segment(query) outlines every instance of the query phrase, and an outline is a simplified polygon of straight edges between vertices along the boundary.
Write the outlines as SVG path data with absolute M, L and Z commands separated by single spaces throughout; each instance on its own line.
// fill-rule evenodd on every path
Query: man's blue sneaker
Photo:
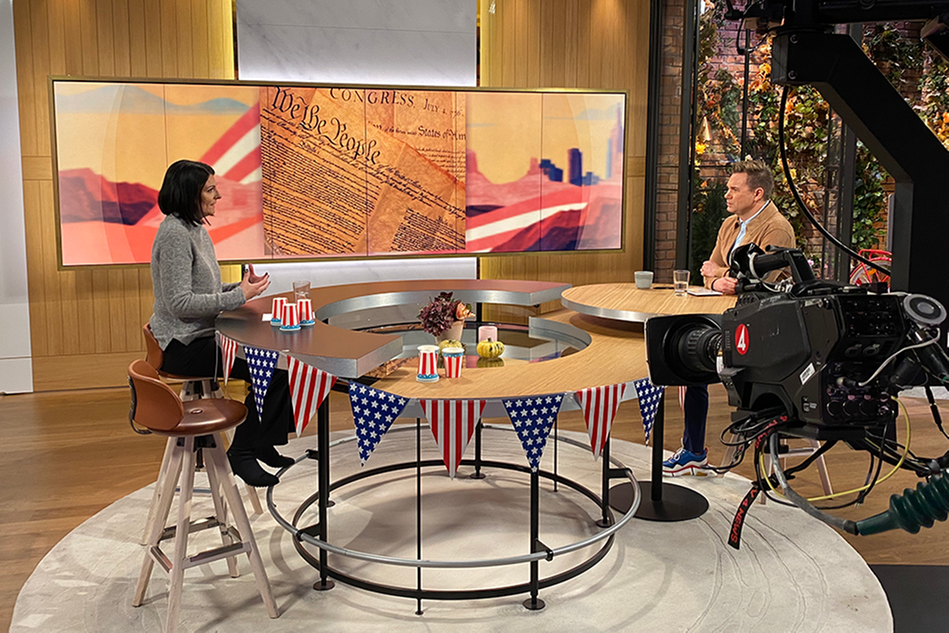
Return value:
M 663 474 L 666 476 L 684 476 L 688 475 L 699 476 L 706 476 L 712 473 L 708 468 L 707 455 L 707 449 L 700 454 L 696 454 L 683 448 L 681 448 L 674 453 L 672 457 L 663 462 Z

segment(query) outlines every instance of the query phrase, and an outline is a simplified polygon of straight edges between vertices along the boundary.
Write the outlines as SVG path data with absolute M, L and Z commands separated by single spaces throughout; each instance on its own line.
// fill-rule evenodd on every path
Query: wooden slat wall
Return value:
M 35 390 L 122 385 L 128 363 L 144 352 L 141 327 L 151 314 L 153 299 L 148 267 L 58 271 L 57 261 L 49 101 L 47 75 L 162 78 L 234 78 L 234 56 L 231 0 L 18 0 L 13 3 L 22 155 L 34 381 Z
M 480 258 L 480 273 L 482 278 L 502 278 L 569 282 L 575 285 L 605 282 L 631 281 L 634 273 L 642 264 L 644 186 L 649 29 L 649 0 L 495 0 L 481 3 L 481 85 L 489 87 L 546 88 L 626 89 L 630 91 L 627 145 L 626 252 L 613 254 L 559 254 Z M 495 311 L 489 318 L 508 318 L 514 315 Z

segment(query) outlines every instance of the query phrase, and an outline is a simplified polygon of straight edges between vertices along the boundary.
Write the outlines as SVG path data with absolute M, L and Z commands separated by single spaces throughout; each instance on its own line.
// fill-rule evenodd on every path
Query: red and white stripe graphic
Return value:
M 298 438 L 309 421 L 315 414 L 319 406 L 326 397 L 336 381 L 337 377 L 307 364 L 291 356 L 288 356 L 288 371 L 292 405 L 294 413 L 296 433 Z
M 234 364 L 238 347 L 238 343 L 222 334 L 220 337 L 220 343 L 222 358 L 222 367 L 224 383 L 226 385 L 230 374 Z
M 212 166 L 218 175 L 233 182 L 246 183 L 261 180 L 260 124 L 259 107 L 254 103 L 208 150 L 199 160 Z
M 454 478 L 465 450 L 471 438 L 476 425 L 480 418 L 485 406 L 485 400 L 422 400 L 418 401 L 430 424 L 433 435 L 441 451 L 443 459 L 451 478 Z
M 612 422 L 625 392 L 626 383 L 586 389 L 577 392 L 573 395 L 583 411 L 591 443 L 591 447 L 595 460 L 599 458 L 606 441 L 610 434 Z

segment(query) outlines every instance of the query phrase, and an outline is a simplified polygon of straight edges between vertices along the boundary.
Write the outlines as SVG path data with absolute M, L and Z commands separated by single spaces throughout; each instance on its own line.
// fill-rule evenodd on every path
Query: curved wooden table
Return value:
M 426 302 L 440 291 L 453 291 L 456 298 L 467 302 L 536 305 L 559 298 L 568 285 L 539 282 L 484 280 L 434 280 L 361 284 L 313 289 L 310 294 L 318 323 L 311 329 L 285 333 L 261 318 L 270 310 L 271 297 L 259 298 L 218 317 L 217 330 L 240 343 L 288 353 L 339 377 L 355 378 L 404 353 L 400 335 L 359 332 L 335 327 L 319 321 L 362 310 Z M 374 387 L 411 400 L 401 416 L 423 417 L 417 399 L 487 399 L 484 417 L 507 417 L 501 399 L 564 393 L 565 408 L 577 408 L 571 394 L 585 388 L 629 382 L 645 375 L 646 367 L 641 325 L 604 321 L 564 309 L 530 320 L 530 336 L 568 342 L 580 351 L 566 356 L 538 363 L 508 362 L 504 367 L 466 368 L 459 379 L 442 379 L 435 383 L 418 383 L 414 362 L 397 369 L 375 383 Z M 328 460 L 321 457 L 329 455 L 328 410 L 325 401 L 318 414 L 318 522 L 314 544 L 320 546 L 318 590 L 331 587 L 326 556 L 330 481 Z M 628 517 L 614 523 L 609 508 L 609 479 L 623 477 L 636 481 L 626 468 L 611 468 L 608 442 L 603 451 L 603 492 L 599 501 L 603 515 L 599 523 L 609 535 L 628 521 Z M 538 472 L 531 473 L 531 543 L 539 541 L 538 507 Z M 531 563 L 530 597 L 524 604 L 533 610 L 544 606 L 537 596 L 540 581 L 537 575 L 538 554 L 535 549 Z M 585 563 L 563 576 L 564 581 L 596 564 L 609 548 L 608 544 Z M 476 436 L 475 475 L 480 474 L 480 430 Z M 392 595 L 412 595 L 410 590 L 400 590 Z M 635 389 L 627 389 L 627 399 L 635 396 Z
M 364 283 L 313 288 L 310 296 L 317 321 L 315 325 L 296 332 L 284 332 L 261 318 L 271 310 L 273 296 L 282 296 L 292 300 L 292 292 L 256 298 L 235 310 L 222 313 L 215 322 L 218 331 L 241 344 L 293 354 L 309 364 L 342 378 L 357 378 L 401 354 L 403 349 L 400 335 L 353 331 L 322 322 L 336 316 L 366 310 L 410 304 L 424 304 L 441 291 L 452 291 L 457 299 L 472 303 L 497 303 L 509 305 L 533 306 L 558 299 L 569 284 L 505 280 L 412 280 L 407 281 Z
M 584 314 L 621 321 L 642 323 L 653 316 L 691 314 L 721 313 L 735 305 L 737 299 L 736 295 L 699 296 L 687 295 L 683 297 L 676 297 L 672 289 L 654 285 L 652 289 L 640 289 L 631 283 L 609 283 L 588 285 L 570 288 L 564 291 L 560 299 L 564 307 Z M 699 287 L 691 287 L 690 290 L 705 290 Z
M 652 316 L 720 313 L 736 305 L 737 296 L 732 295 L 696 296 L 692 295 L 676 296 L 671 288 L 655 285 L 649 289 L 640 289 L 631 283 L 611 283 L 576 287 L 565 290 L 560 300 L 564 306 L 588 315 L 625 323 L 643 323 Z M 653 432 L 652 480 L 639 482 L 641 503 L 636 516 L 643 519 L 661 521 L 681 521 L 699 517 L 708 509 L 708 502 L 702 495 L 687 488 L 662 481 L 662 470 L 664 423 L 664 398 L 655 417 Z M 621 512 L 629 512 L 633 502 L 633 490 L 629 484 L 619 484 L 610 490 L 611 507 Z

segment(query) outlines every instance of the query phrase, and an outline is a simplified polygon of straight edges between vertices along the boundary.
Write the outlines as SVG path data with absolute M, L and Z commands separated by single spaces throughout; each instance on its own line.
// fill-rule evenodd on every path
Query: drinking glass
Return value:
M 675 296 L 685 297 L 687 294 L 690 276 L 690 271 L 683 269 L 676 269 L 673 277 L 674 285 L 674 290 Z
M 297 302 L 301 299 L 310 299 L 310 281 L 293 281 L 293 289 L 295 302 Z

